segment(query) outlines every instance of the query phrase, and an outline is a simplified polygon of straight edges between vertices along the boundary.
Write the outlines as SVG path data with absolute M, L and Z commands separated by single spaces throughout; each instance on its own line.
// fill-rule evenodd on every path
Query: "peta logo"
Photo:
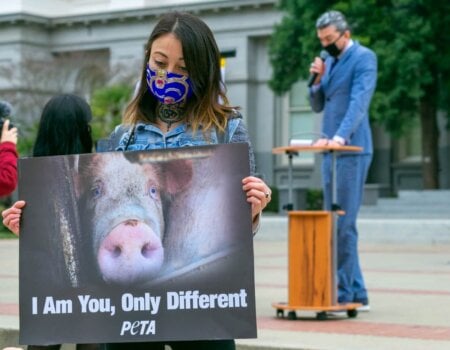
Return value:
M 127 334 L 132 335 L 144 335 L 155 334 L 155 321 L 153 320 L 142 320 L 140 321 L 133 321 L 135 322 L 125 321 L 123 322 L 120 334 L 122 336 Z

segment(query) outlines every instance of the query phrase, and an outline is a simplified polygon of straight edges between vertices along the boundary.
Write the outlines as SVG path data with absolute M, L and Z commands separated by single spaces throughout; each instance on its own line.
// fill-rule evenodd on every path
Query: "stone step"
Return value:
M 396 218 L 400 217 L 407 218 L 419 218 L 423 219 L 430 218 L 445 218 L 450 219 L 450 206 L 441 206 L 421 204 L 423 205 L 416 204 L 418 205 L 401 205 L 371 206 L 362 206 L 358 217 L 363 218 L 381 217 L 379 218 Z
M 450 203 L 450 190 L 401 190 L 398 194 L 398 199 L 401 200 L 425 200 L 425 201 L 429 200 L 433 201 L 435 200 Z
M 412 218 L 391 217 L 391 218 L 364 217 L 360 216 L 357 221 L 360 242 L 382 244 L 398 243 L 407 245 L 422 244 L 428 245 L 443 244 L 450 244 L 450 218 L 418 218 L 416 214 L 416 217 Z M 266 215 L 262 217 L 260 231 L 256 234 L 255 239 L 262 240 L 288 240 L 288 219 L 287 215 L 271 216 Z
M 409 218 L 450 218 L 450 190 L 437 190 L 411 191 L 400 191 L 397 198 L 379 198 L 375 205 L 364 205 L 361 207 L 360 214 L 361 217 L 375 217 L 396 218 L 400 217 Z

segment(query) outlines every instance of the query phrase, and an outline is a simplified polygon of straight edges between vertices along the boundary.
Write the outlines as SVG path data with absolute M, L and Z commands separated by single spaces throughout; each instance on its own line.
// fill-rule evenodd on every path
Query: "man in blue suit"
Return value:
M 322 170 L 325 210 L 331 210 L 332 204 L 336 204 L 346 213 L 338 219 L 337 245 L 338 255 L 338 303 L 358 302 L 363 304 L 359 311 L 369 311 L 369 300 L 359 262 L 358 251 L 358 234 L 356 224 L 357 215 L 362 201 L 363 190 L 373 153 L 372 140 L 368 111 L 371 99 L 376 85 L 377 71 L 377 60 L 374 52 L 351 39 L 351 33 L 344 15 L 337 11 L 329 11 L 320 16 L 316 23 L 317 35 L 324 49 L 329 54 L 316 57 L 310 68 L 310 74 L 317 75 L 310 88 L 310 103 L 315 112 L 323 112 L 322 132 L 323 137 L 314 143 L 319 146 L 327 145 L 334 146 L 350 145 L 363 147 L 361 153 L 343 153 L 337 157 L 336 165 L 337 187 L 337 203 L 331 203 L 331 158 L 329 154 L 324 155 Z

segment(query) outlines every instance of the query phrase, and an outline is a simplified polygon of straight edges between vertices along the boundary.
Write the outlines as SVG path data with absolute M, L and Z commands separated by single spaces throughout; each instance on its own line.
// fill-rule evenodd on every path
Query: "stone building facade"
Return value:
M 248 127 L 255 151 L 259 173 L 271 186 L 279 188 L 283 194 L 288 185 L 288 157 L 272 154 L 272 147 L 287 145 L 292 137 L 313 137 L 320 127 L 320 115 L 312 113 L 307 103 L 305 81 L 298 82 L 285 96 L 276 96 L 267 85 L 272 71 L 269 60 L 268 42 L 275 25 L 282 19 L 282 13 L 276 8 L 277 0 L 133 0 L 127 1 L 109 0 L 11 0 L 0 7 L 0 99 L 11 98 L 21 113 L 38 116 L 40 106 L 27 97 L 32 86 L 38 86 L 39 93 L 46 96 L 62 91 L 80 93 L 89 99 L 92 90 L 118 80 L 135 81 L 140 67 L 145 43 L 160 14 L 174 10 L 188 11 L 204 19 L 214 32 L 220 49 L 226 60 L 225 79 L 231 104 L 240 106 Z M 369 178 L 382 195 L 392 194 L 401 189 L 421 189 L 420 150 L 411 149 L 409 141 L 416 133 L 404 140 L 394 140 L 379 127 L 374 126 L 375 155 Z M 320 188 L 320 156 L 306 155 L 294 158 L 293 185 L 297 189 Z M 442 115 L 442 130 L 440 150 L 441 172 L 441 188 L 450 188 L 449 160 L 450 144 L 449 132 L 445 131 L 445 119 Z M 31 67 L 37 59 L 45 62 L 49 59 L 59 62 L 70 62 L 69 68 L 41 66 Z

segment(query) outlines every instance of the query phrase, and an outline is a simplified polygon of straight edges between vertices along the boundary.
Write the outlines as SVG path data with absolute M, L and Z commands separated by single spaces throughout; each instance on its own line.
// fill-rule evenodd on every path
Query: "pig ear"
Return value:
M 190 187 L 191 182 L 193 174 L 192 161 L 190 160 L 174 160 L 163 164 L 162 169 L 162 177 L 165 187 L 164 189 L 171 194 L 175 194 L 183 191 Z

